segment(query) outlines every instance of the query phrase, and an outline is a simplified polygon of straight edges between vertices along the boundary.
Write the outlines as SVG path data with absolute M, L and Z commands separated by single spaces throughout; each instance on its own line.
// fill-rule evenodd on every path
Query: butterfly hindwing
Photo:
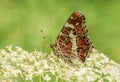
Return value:
M 70 63 L 73 58 L 75 59 L 75 58 L 79 59 L 84 62 L 88 53 L 90 52 L 93 47 L 92 42 L 91 42 L 89 37 L 88 34 L 88 30 L 85 24 L 85 18 L 83 14 L 78 11 L 75 11 L 69 18 L 63 27 L 59 35 L 58 36 L 56 41 L 55 44 L 52 44 L 51 47 L 52 48 L 55 55 L 62 57 L 62 59 L 63 59 L 68 63 Z

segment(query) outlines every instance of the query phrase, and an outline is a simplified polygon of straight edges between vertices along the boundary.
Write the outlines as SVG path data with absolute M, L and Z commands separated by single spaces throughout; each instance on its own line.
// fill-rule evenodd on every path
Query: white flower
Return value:
M 4 77 L 6 78 L 11 76 L 10 72 L 4 72 Z
M 39 69 L 37 73 L 40 74 L 42 74 L 44 71 L 41 69 Z
M 21 70 L 17 70 L 13 69 L 15 70 L 11 70 L 11 74 L 15 76 L 13 77 L 17 77 L 19 73 L 20 74 L 21 74 Z
M 47 74 L 46 76 L 45 74 L 44 80 L 46 81 L 50 81 L 51 79 L 51 77 Z
M 32 80 L 33 75 L 31 74 L 27 75 L 26 76 L 26 80 Z
M 32 78 L 36 77 L 40 78 L 39 77 L 44 81 L 49 81 L 51 80 L 51 76 L 52 74 L 53 79 L 54 77 L 56 82 L 59 82 L 59 78 L 61 82 L 73 82 L 71 81 L 78 82 L 95 82 L 93 81 L 100 82 L 119 82 L 120 80 L 120 64 L 117 63 L 110 59 L 102 53 L 100 53 L 94 49 L 92 53 L 88 53 L 90 54 L 90 57 L 85 59 L 87 60 L 83 63 L 78 60 L 73 60 L 73 64 L 71 65 L 69 65 L 59 58 L 52 53 L 48 54 L 48 55 L 41 52 L 36 51 L 28 52 L 19 47 L 8 46 L 8 47 L 4 49 L 0 49 L 0 77 L 2 81 L 6 81 L 8 80 L 12 82 L 16 82 L 14 81 L 13 80 L 19 76 L 24 78 L 26 80 L 33 80 Z

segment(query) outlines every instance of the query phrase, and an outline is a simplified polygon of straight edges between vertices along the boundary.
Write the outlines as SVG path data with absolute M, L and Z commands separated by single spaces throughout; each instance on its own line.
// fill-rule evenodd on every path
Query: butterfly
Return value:
M 70 63 L 71 63 L 72 59 L 78 59 L 82 61 L 83 62 L 85 62 L 87 56 L 89 52 L 91 52 L 94 47 L 89 37 L 88 32 L 87 26 L 85 24 L 85 16 L 79 11 L 75 11 L 68 19 L 64 26 L 63 27 L 56 40 L 54 44 L 51 44 L 51 49 L 52 47 L 53 52 L 56 56 L 61 57 L 65 62 Z

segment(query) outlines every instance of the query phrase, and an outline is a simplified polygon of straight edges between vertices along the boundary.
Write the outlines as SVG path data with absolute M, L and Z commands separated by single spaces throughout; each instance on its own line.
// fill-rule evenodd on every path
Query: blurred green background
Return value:
M 50 47 L 48 46 L 52 43 L 54 43 L 57 36 L 68 18 L 73 12 L 73 11 L 78 10 L 82 11 L 86 17 L 86 20 L 89 31 L 90 36 L 93 43 L 96 49 L 105 54 L 115 61 L 120 63 L 120 0 L 0 0 L 0 48 L 2 48 L 8 45 L 12 44 L 15 46 L 19 46 L 28 51 L 31 51 L 35 49 L 37 50 L 41 50 L 45 52 L 50 52 Z

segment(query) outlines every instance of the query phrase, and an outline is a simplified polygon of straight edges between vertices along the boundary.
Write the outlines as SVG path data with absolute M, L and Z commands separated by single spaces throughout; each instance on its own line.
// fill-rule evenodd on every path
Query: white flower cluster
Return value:
M 41 52 L 36 51 L 30 52 L 30 53 L 24 50 L 19 47 L 15 47 L 9 46 L 4 49 L 0 49 L 0 82 L 16 82 L 18 81 L 14 78 L 21 77 L 26 81 L 27 80 L 31 80 L 35 82 L 33 79 L 36 77 L 37 77 L 37 82 L 119 82 L 120 80 L 120 64 L 118 64 L 112 60 L 111 60 L 103 54 L 93 49 L 93 51 L 94 52 L 90 53 L 90 57 L 86 59 L 85 63 L 83 63 L 77 60 L 74 60 L 73 64 L 71 65 L 66 64 L 66 63 L 52 53 L 48 54 L 45 54 Z

